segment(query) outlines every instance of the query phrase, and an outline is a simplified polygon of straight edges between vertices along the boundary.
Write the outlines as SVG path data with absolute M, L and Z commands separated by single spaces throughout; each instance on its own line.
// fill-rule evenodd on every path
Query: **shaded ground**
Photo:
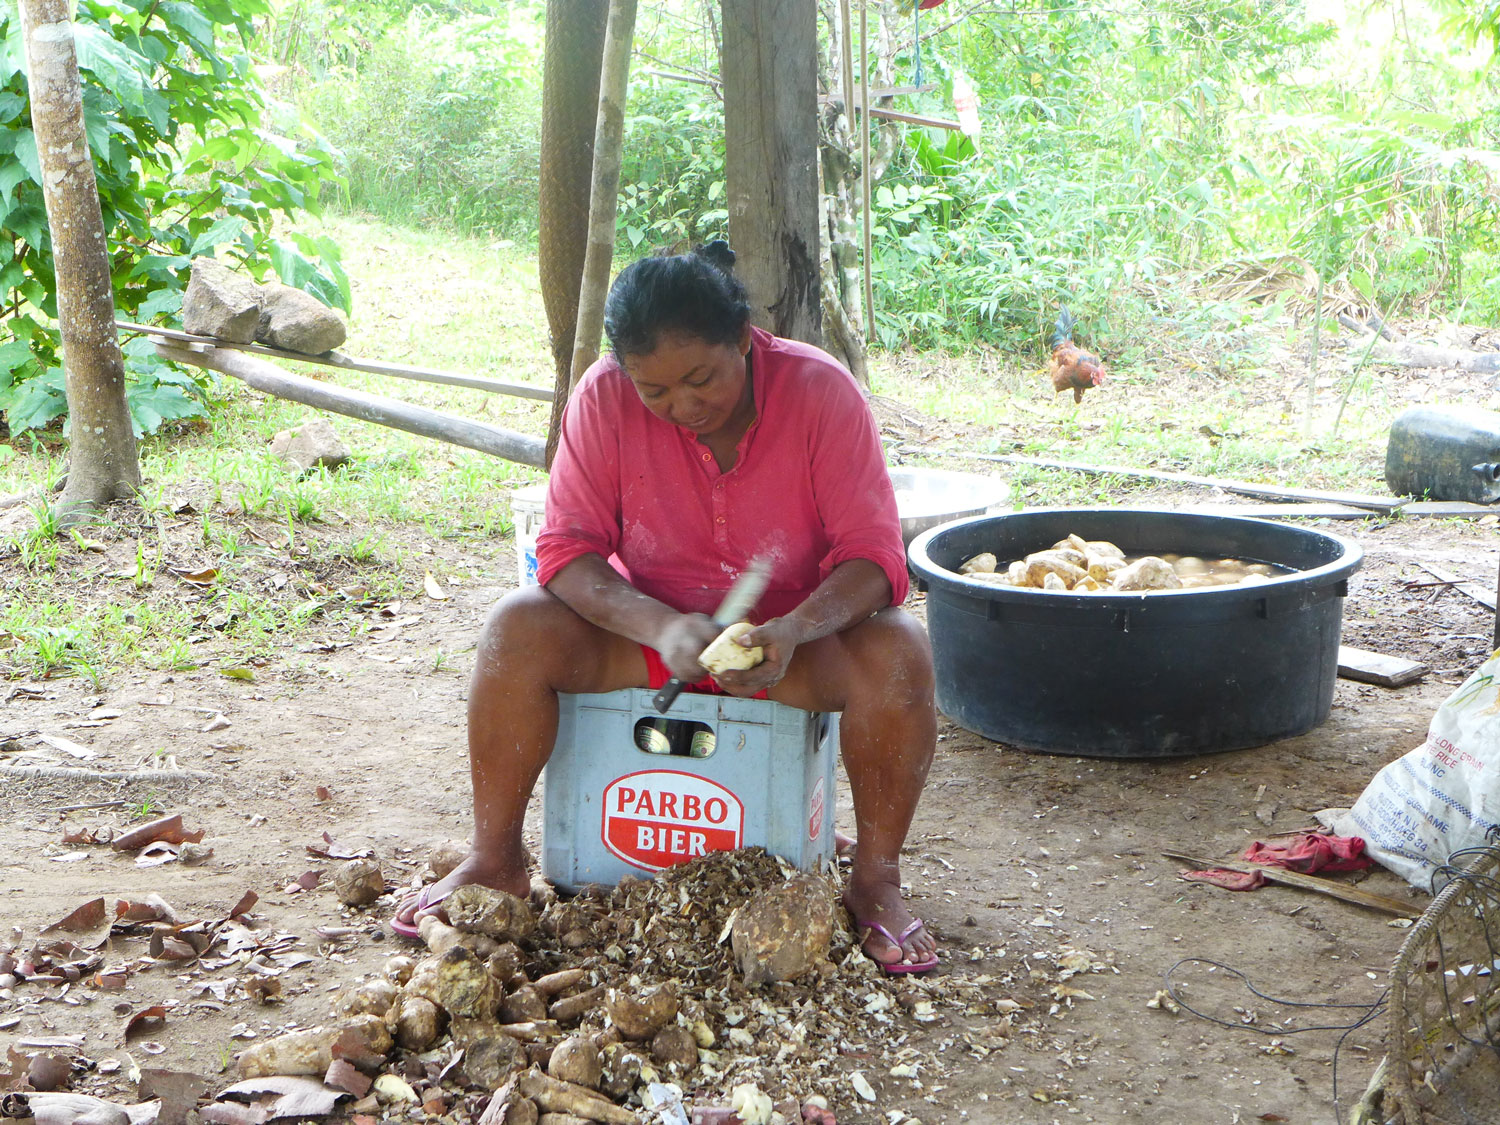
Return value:
M 1493 617 L 1456 591 L 1407 587 L 1419 558 L 1483 583 L 1494 582 L 1494 520 L 1430 521 L 1330 525 L 1369 552 L 1346 606 L 1347 641 L 1431 664 L 1427 682 L 1395 692 L 1340 681 L 1330 721 L 1308 735 L 1256 750 L 1188 760 L 1116 762 L 1021 754 L 944 724 L 939 754 L 906 854 L 912 896 L 946 949 L 945 977 L 912 987 L 940 1001 L 930 1023 L 901 1015 L 844 1044 L 834 1070 L 861 1068 L 877 1090 L 875 1106 L 835 1097 L 851 1122 L 898 1110 L 930 1122 L 1171 1121 L 1332 1121 L 1335 1032 L 1271 1037 L 1145 1007 L 1173 964 L 1192 957 L 1223 961 L 1275 996 L 1350 1004 L 1377 1002 L 1403 932 L 1381 915 L 1287 887 L 1240 895 L 1180 880 L 1163 847 L 1228 858 L 1259 837 L 1308 827 L 1315 809 L 1350 803 L 1379 766 L 1418 743 L 1436 705 L 1489 651 Z M 213 774 L 212 780 L 125 786 L 49 779 L 0 781 L 0 813 L 6 825 L 0 919 L 30 937 L 86 899 L 163 897 L 187 917 L 219 917 L 249 888 L 262 895 L 256 911 L 311 959 L 282 973 L 288 999 L 273 1009 L 212 991 L 236 971 L 164 966 L 133 976 L 123 992 L 21 985 L 0 998 L 0 1048 L 22 1036 L 82 1034 L 89 1058 L 117 1057 L 215 1076 L 245 1041 L 231 1037 L 327 1018 L 330 991 L 376 970 L 395 944 L 383 926 L 390 904 L 346 918 L 328 889 L 286 891 L 305 871 L 333 866 L 306 853 L 326 832 L 343 845 L 372 848 L 394 883 L 419 879 L 431 844 L 465 836 L 470 818 L 462 719 L 472 643 L 484 608 L 515 581 L 507 544 L 480 550 L 438 541 L 408 545 L 417 567 L 451 579 L 445 601 L 422 596 L 396 606 L 345 597 L 337 619 L 298 635 L 299 652 L 282 652 L 239 681 L 212 669 L 113 675 L 98 689 L 86 678 L 14 680 L 0 688 L 0 733 L 12 762 L 29 750 L 68 765 L 117 770 L 160 761 Z M 216 851 L 208 865 L 143 868 L 107 848 L 62 846 L 65 829 L 125 825 L 142 812 L 180 812 Z M 1232 1024 L 1250 1021 L 1269 1031 L 1286 1013 L 1197 969 L 1184 995 Z M 1344 1097 L 1361 1090 L 1380 1054 L 1378 1024 L 1345 1044 L 1336 1061 Z M 130 1012 L 171 1003 L 166 1024 L 128 1045 L 121 1032 Z M 899 1038 L 923 1058 L 914 1075 L 892 1076 L 879 1056 Z M 38 741 L 43 732 L 88 745 L 96 757 L 80 763 Z M 1293 1014 L 1293 1026 L 1353 1022 L 1349 1009 Z M 87 566 L 102 574 L 127 562 L 128 536 Z M 1087 951 L 1092 969 L 1064 981 L 1065 951 Z M 269 544 L 259 566 L 304 580 Z M 1397 878 L 1378 871 L 1363 886 L 1407 897 Z M 353 936 L 321 940 L 315 927 L 353 925 Z M 117 807 L 61 811 L 65 805 L 122 800 Z M 851 827 L 846 790 L 840 790 L 839 824 Z M 534 848 L 540 828 L 535 802 L 527 827 Z M 161 575 L 161 596 L 186 596 Z M 121 1090 L 118 1075 L 91 1080 Z

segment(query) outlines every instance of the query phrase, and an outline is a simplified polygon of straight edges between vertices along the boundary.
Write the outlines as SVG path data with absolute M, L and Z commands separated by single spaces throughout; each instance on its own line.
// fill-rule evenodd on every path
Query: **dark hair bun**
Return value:
M 728 274 L 732 271 L 736 261 L 736 254 L 731 248 L 728 242 L 722 239 L 716 239 L 696 247 L 692 252 L 695 256 L 702 258 L 722 271 Z

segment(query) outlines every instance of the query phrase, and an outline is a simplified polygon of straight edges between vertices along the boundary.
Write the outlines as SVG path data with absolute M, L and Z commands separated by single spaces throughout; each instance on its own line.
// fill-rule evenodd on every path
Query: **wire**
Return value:
M 1225 963 L 1202 957 L 1189 957 L 1179 960 L 1167 969 L 1164 978 L 1167 993 L 1182 1009 L 1199 1018 L 1225 1027 L 1251 1031 L 1270 1037 L 1279 1038 L 1316 1031 L 1342 1031 L 1334 1047 L 1331 1077 L 1335 1123 L 1345 1120 L 1338 1085 L 1339 1056 L 1349 1036 L 1382 1016 L 1387 1010 L 1388 987 L 1372 1002 L 1356 1003 L 1301 1001 L 1275 997 L 1260 991 L 1250 981 L 1245 973 Z M 1172 976 L 1186 964 L 1207 965 L 1238 979 L 1251 994 L 1269 1003 L 1294 1008 L 1349 1010 L 1363 1012 L 1353 1023 L 1331 1024 L 1276 1030 L 1261 1027 L 1238 1020 L 1229 1020 L 1200 1011 L 1184 1001 Z

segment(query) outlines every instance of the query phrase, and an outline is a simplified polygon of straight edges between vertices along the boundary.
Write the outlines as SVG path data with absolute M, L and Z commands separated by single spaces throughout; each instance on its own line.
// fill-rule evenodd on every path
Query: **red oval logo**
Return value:
M 743 844 L 743 805 L 736 795 L 727 788 L 699 775 L 669 770 L 647 770 L 616 778 L 604 789 L 601 839 L 607 849 L 622 860 L 648 871 L 658 871 L 713 851 L 735 850 Z

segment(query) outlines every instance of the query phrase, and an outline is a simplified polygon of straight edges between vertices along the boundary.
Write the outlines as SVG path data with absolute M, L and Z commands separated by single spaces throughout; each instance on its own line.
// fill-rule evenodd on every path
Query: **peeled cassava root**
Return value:
M 700 653 L 699 662 L 712 675 L 717 676 L 727 671 L 749 669 L 761 663 L 764 658 L 763 649 L 759 646 L 746 647 L 738 643 L 738 638 L 755 627 L 750 623 L 741 621 L 727 627 Z
M 1211 586 L 1246 585 L 1267 581 L 1275 572 L 1271 565 L 1239 559 L 1206 560 L 1200 557 L 1171 554 L 1150 555 L 1128 560 L 1120 547 L 1107 541 L 1088 541 L 1073 533 L 1046 550 L 1035 552 L 1003 566 L 992 552 L 983 552 L 963 561 L 958 571 L 970 579 L 1000 585 L 1057 592 L 1143 592 Z

